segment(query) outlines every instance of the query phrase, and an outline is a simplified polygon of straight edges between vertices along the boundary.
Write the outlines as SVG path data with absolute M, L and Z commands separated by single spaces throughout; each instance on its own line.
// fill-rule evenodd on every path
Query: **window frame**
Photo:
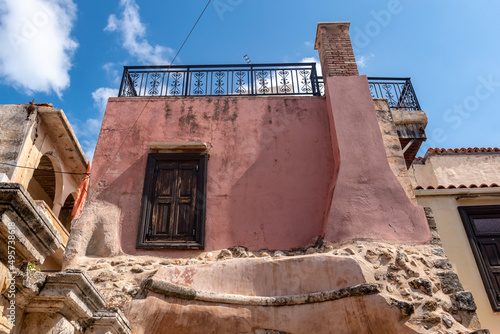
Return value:
M 206 206 L 207 182 L 207 173 L 208 153 L 149 153 L 148 155 L 142 197 L 139 227 L 137 237 L 136 249 L 204 249 L 205 235 Z M 152 214 L 154 197 L 155 181 L 155 169 L 159 161 L 186 161 L 188 160 L 198 160 L 198 165 L 197 188 L 195 200 L 195 228 L 196 232 L 194 241 L 171 240 L 148 240 L 148 231 L 152 223 Z
M 500 284 L 495 284 L 491 275 L 488 262 L 486 262 L 481 251 L 478 238 L 491 238 L 500 240 L 500 233 L 484 234 L 485 233 L 477 234 L 476 233 L 473 222 L 473 218 L 496 218 L 500 217 L 500 205 L 483 205 L 479 206 L 459 206 L 458 208 L 475 260 L 483 282 L 484 287 L 492 308 L 496 312 L 500 312 Z

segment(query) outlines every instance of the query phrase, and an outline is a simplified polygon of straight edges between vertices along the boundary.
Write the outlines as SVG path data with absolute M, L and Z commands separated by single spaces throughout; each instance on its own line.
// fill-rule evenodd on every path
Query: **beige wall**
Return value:
M 500 196 L 500 188 L 485 188 L 483 189 L 458 189 L 454 192 L 446 189 L 432 190 L 417 190 L 415 191 L 419 205 L 432 208 L 443 246 L 454 268 L 457 272 L 463 285 L 464 289 L 472 292 L 477 306 L 477 311 L 482 327 L 490 329 L 492 334 L 496 334 L 500 333 L 500 312 L 495 313 L 492 309 L 487 295 L 459 213 L 457 207 L 462 206 L 485 205 L 500 205 L 500 197 L 490 196 L 493 195 Z M 465 194 L 467 192 L 472 195 L 478 195 L 480 197 L 455 199 L 462 193 Z
M 87 161 L 69 124 L 62 110 L 44 106 L 36 106 L 31 114 L 26 113 L 27 105 L 0 105 L 0 115 L 3 121 L 0 125 L 0 142 L 5 144 L 0 146 L 0 161 L 26 168 L 7 166 L 0 166 L 0 182 L 21 183 L 35 200 L 43 200 L 48 206 L 43 206 L 47 216 L 52 222 L 63 238 L 63 244 L 57 252 L 46 259 L 41 268 L 48 270 L 59 270 L 62 265 L 62 254 L 68 239 L 68 234 L 57 219 L 66 199 L 70 194 L 75 192 L 83 175 L 76 175 L 55 173 L 55 191 L 54 198 L 49 198 L 41 186 L 33 178 L 34 169 L 38 166 L 43 155 L 47 156 L 50 160 L 55 171 L 64 172 L 85 172 Z
M 478 186 L 483 183 L 490 185 L 492 183 L 500 183 L 500 154 L 496 153 L 463 153 L 441 154 L 428 156 L 424 164 L 420 163 L 414 163 L 412 167 L 414 171 L 416 184 L 425 188 L 429 186 L 435 187 L 439 185 L 447 186 L 452 185 L 458 186 L 462 184 L 468 186 L 475 183 Z

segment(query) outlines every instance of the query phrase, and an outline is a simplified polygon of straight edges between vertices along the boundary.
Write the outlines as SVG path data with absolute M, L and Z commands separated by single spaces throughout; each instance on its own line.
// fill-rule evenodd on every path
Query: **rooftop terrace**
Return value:
M 324 83 L 316 68 L 316 63 L 275 63 L 273 64 L 242 64 L 220 65 L 195 65 L 155 66 L 125 66 L 119 92 L 119 97 L 130 97 L 147 96 L 156 97 L 199 96 L 252 96 L 291 95 L 320 96 L 324 95 Z M 420 110 L 420 106 L 412 85 L 410 78 L 396 78 L 368 77 L 372 98 L 386 98 L 391 109 Z

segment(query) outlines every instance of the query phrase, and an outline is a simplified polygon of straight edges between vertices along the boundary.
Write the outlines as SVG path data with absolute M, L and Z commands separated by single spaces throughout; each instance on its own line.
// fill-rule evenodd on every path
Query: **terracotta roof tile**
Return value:
M 440 148 L 428 148 L 427 153 L 468 153 L 489 152 L 499 152 L 500 148 L 495 147 L 493 148 L 490 147 L 486 148 L 483 147 L 479 148 L 476 147 L 472 148 L 468 147 L 470 148 L 460 148 L 450 149 Z
M 430 155 L 446 153 L 481 153 L 496 152 L 500 152 L 500 148 L 496 147 L 491 148 L 491 147 L 486 148 L 484 147 L 479 148 L 477 147 L 472 148 L 468 147 L 470 148 L 457 148 L 453 149 L 437 148 L 429 148 L 426 153 L 424 157 L 417 157 L 413 160 L 416 161 L 425 161 L 425 158 Z
M 484 183 L 479 186 L 475 185 L 477 184 L 472 184 L 468 186 L 462 184 L 457 187 L 458 186 L 452 185 L 445 186 L 443 185 L 439 185 L 436 187 L 432 186 L 428 186 L 425 188 L 421 186 L 417 186 L 414 190 L 433 189 L 460 189 L 467 188 L 471 189 L 476 188 L 489 188 L 500 187 L 497 183 L 493 183 L 489 185 L 485 183 Z

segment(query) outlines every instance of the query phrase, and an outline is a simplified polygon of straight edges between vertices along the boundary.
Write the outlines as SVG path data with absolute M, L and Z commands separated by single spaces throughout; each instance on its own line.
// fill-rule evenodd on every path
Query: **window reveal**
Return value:
M 204 231 L 205 211 L 207 154 L 187 153 L 153 153 L 148 156 L 142 203 L 141 216 L 137 244 L 137 248 L 151 248 L 155 249 L 163 248 L 199 249 L 204 247 Z

